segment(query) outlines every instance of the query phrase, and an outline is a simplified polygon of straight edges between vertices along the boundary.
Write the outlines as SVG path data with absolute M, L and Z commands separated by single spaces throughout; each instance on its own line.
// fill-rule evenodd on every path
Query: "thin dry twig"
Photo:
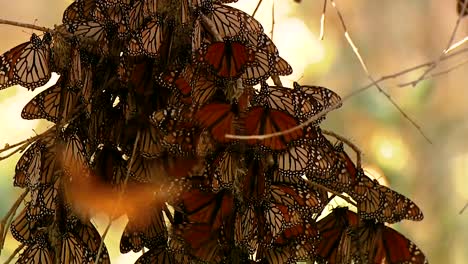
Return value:
M 273 82 L 276 86 L 283 87 L 282 83 L 278 75 L 272 75 L 271 78 L 273 81 Z
M 422 79 L 425 80 L 435 78 L 440 76 L 445 75 L 460 67 L 461 67 L 468 63 L 468 60 L 466 60 L 462 62 L 445 70 L 434 73 L 429 76 L 426 76 Z M 398 83 L 398 87 L 404 87 L 412 85 L 415 82 L 413 81 L 409 81 L 411 82 L 407 82 L 399 84 Z
M 463 40 L 458 41 L 451 46 L 451 47 L 447 49 L 447 53 L 448 53 L 464 44 L 464 43 L 468 41 L 468 36 L 467 36 L 462 39 Z
M 270 33 L 270 37 L 272 41 L 273 39 L 274 34 L 275 18 L 275 3 L 273 0 L 272 5 L 272 25 Z
M 351 200 L 352 199 L 348 197 L 331 189 L 307 179 L 304 179 L 306 183 L 314 187 L 320 188 L 328 192 L 334 194 L 332 195 L 337 196 L 341 198 L 350 204 L 356 207 L 357 207 L 357 205 L 355 201 Z
M 5 239 L 8 232 L 8 228 L 11 222 L 10 220 L 14 217 L 19 206 L 29 192 L 29 188 L 20 195 L 16 201 L 9 210 L 0 223 L 0 236 L 1 234 L 0 241 L 0 253 L 3 248 Z
M 141 133 L 142 132 L 138 131 L 135 140 L 131 158 L 130 159 L 127 169 L 126 177 L 125 177 L 123 182 L 121 191 L 120 191 L 114 208 L 117 209 L 121 202 L 123 198 L 123 195 L 127 185 L 131 170 L 132 167 L 135 160 L 135 157 L 137 152 L 137 148 Z M 112 218 L 114 214 L 112 214 L 107 225 L 102 237 L 98 252 L 96 258 L 95 263 L 99 263 L 99 259 L 101 255 L 104 243 L 104 240 L 112 224 L 115 219 Z
M 54 30 L 46 27 L 38 26 L 37 26 L 33 24 L 24 23 L 13 21 L 8 20 L 0 19 L 0 24 L 12 25 L 13 26 L 25 28 L 31 29 L 44 32 L 50 32 Z
M 358 146 L 353 143 L 348 139 L 347 138 L 336 133 L 332 131 L 322 129 L 322 133 L 333 137 L 344 143 L 348 146 L 355 151 L 356 155 L 356 166 L 357 168 L 361 168 L 362 161 L 361 160 L 362 151 L 360 150 Z
M 468 9 L 467 8 L 468 3 L 466 0 L 457 19 L 457 20 L 453 29 L 449 40 L 446 48 L 441 54 L 436 61 L 433 62 L 428 69 L 426 69 L 424 73 L 417 79 L 412 83 L 413 87 L 414 87 L 422 80 L 423 80 L 426 75 L 434 69 L 435 69 L 440 62 L 449 52 L 450 51 L 454 49 L 453 47 L 452 49 L 452 44 L 454 40 L 460 24 L 460 22 L 463 18 L 464 11 Z
M 413 119 L 409 117 L 397 103 L 393 100 L 391 96 L 382 89 L 375 80 L 370 73 L 362 57 L 359 52 L 357 47 L 352 40 L 350 36 L 345 23 L 343 17 L 336 4 L 334 0 L 330 0 L 332 5 L 336 11 L 338 16 L 340 20 L 344 31 L 345 37 L 359 61 L 369 80 L 373 82 L 379 91 L 389 100 L 392 105 L 394 105 L 401 114 L 409 121 L 430 144 L 432 144 L 432 142 L 425 134 L 422 129 Z
M 463 214 L 466 208 L 468 208 L 468 202 L 467 202 L 464 207 L 460 210 L 459 214 Z
M 326 14 L 327 0 L 324 0 L 323 8 L 320 21 L 320 30 L 319 39 L 322 40 L 324 39 L 325 29 L 325 20 Z
M 383 76 L 380 78 L 354 91 L 343 97 L 341 102 L 335 104 L 328 108 L 321 111 L 314 116 L 307 120 L 307 121 L 289 129 L 282 131 L 268 134 L 256 135 L 242 135 L 226 134 L 225 137 L 234 139 L 245 140 L 254 139 L 261 140 L 294 132 L 299 129 L 302 129 L 311 124 L 333 110 L 338 108 L 342 103 L 359 94 L 369 89 L 375 85 L 390 79 L 394 79 L 409 73 L 431 65 L 432 62 L 427 62 L 414 66 L 413 66 L 395 73 Z M 467 52 L 468 52 L 468 47 L 448 55 L 442 59 L 446 60 Z
M 254 17 L 255 17 L 256 14 L 258 10 L 262 3 L 262 0 L 258 0 L 260 1 L 258 2 L 256 7 L 251 16 Z
M 5 264 L 9 264 L 13 259 L 25 246 L 25 244 L 20 244 L 15 250 L 4 263 Z

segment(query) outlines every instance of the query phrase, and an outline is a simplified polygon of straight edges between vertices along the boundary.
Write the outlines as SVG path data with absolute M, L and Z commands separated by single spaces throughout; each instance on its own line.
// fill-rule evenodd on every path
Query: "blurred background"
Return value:
M 420 69 L 381 83 L 382 87 L 421 128 L 432 141 L 431 145 L 406 118 L 374 87 L 346 100 L 341 108 L 329 114 L 322 127 L 342 135 L 361 148 L 365 168 L 376 178 L 409 197 L 424 211 L 425 219 L 420 222 L 405 221 L 393 226 L 412 240 L 422 249 L 431 263 L 468 263 L 468 209 L 461 215 L 460 211 L 468 201 L 468 66 L 462 64 L 468 61 L 468 51 L 440 63 L 431 73 L 443 72 L 458 65 L 448 73 L 419 82 L 416 87 L 398 85 L 417 79 L 425 71 Z M 343 15 L 349 32 L 374 78 L 396 73 L 408 68 L 437 59 L 446 47 L 457 19 L 455 0 L 383 0 L 379 1 L 363 0 L 335 1 Z M 274 40 L 281 54 L 294 68 L 293 75 L 282 78 L 283 84 L 288 85 L 297 80 L 302 84 L 325 86 L 344 96 L 365 86 L 370 82 L 344 36 L 342 27 L 334 9 L 329 2 L 327 9 L 324 40 L 319 40 L 321 15 L 324 1 L 303 0 L 300 5 L 291 0 L 275 0 Z M 21 108 L 36 94 L 55 82 L 55 78 L 46 86 L 31 92 L 21 87 L 15 87 L 0 91 L 0 146 L 15 143 L 46 129 L 51 125 L 44 121 L 27 121 L 20 118 Z M 49 27 L 61 23 L 62 11 L 73 1 L 67 0 L 17 0 L 1 2 L 0 18 Z M 6 160 L 0 161 L 0 217 L 4 216 L 22 191 L 13 187 L 14 167 L 21 154 L 17 154 Z M 119 250 L 119 241 L 126 219 L 122 218 L 113 224 L 106 241 L 113 263 L 128 263 L 142 253 L 120 255 Z M 0 53 L 28 40 L 33 31 L 0 24 Z M 255 17 L 263 23 L 266 32 L 270 32 L 272 27 L 272 0 L 264 0 Z M 19 244 L 8 235 L 0 260 L 2 264 Z M 240 0 L 234 6 L 251 14 L 258 2 L 254 0 Z M 460 40 L 468 35 L 468 17 L 461 21 L 455 40 Z M 102 234 L 107 222 L 106 217 L 96 217 L 96 225 Z M 468 49 L 468 43 L 454 51 Z

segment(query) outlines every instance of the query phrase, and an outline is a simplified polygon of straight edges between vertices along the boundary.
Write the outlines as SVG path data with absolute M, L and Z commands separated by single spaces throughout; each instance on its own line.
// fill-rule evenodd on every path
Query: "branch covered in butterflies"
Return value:
M 0 24 L 3 24 L 15 26 L 24 28 L 31 29 L 44 32 L 45 33 L 47 32 L 53 35 L 57 35 L 57 34 L 64 38 L 77 38 L 81 42 L 84 44 L 90 45 L 97 44 L 96 40 L 89 38 L 81 36 L 77 36 L 67 31 L 64 25 L 55 25 L 53 29 L 26 23 L 19 22 L 1 19 L 0 20 Z
M 45 27 L 35 25 L 26 23 L 24 23 L 13 21 L 8 20 L 0 19 L 0 24 L 3 24 L 15 26 L 25 28 L 36 30 L 44 32 L 48 32 L 52 31 L 52 29 Z

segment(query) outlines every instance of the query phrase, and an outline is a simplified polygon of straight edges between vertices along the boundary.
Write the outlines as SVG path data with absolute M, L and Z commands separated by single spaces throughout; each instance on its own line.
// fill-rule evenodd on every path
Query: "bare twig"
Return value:
M 339 18 L 341 22 L 344 32 L 345 37 L 359 61 L 369 80 L 373 82 L 379 91 L 386 97 L 409 122 L 413 124 L 413 125 L 419 132 L 428 142 L 432 144 L 431 140 L 427 137 L 419 125 L 403 111 L 403 109 L 393 100 L 391 96 L 382 89 L 375 80 L 370 73 L 365 63 L 356 46 L 352 40 L 349 34 L 342 15 L 337 6 L 334 0 L 330 0 L 332 5 L 337 12 Z
M 460 210 L 459 214 L 463 214 L 466 208 L 468 208 L 468 202 L 467 202 L 464 207 Z
M 226 134 L 226 138 L 238 139 L 243 140 L 256 139 L 261 140 L 294 132 L 299 129 L 302 129 L 311 124 L 333 110 L 339 107 L 341 103 L 346 101 L 360 93 L 361 93 L 371 88 L 375 85 L 390 79 L 394 79 L 409 73 L 431 65 L 432 62 L 427 62 L 414 66 L 413 66 L 395 73 L 383 76 L 375 81 L 375 79 L 368 84 L 354 91 L 343 97 L 341 102 L 335 104 L 328 108 L 321 111 L 309 119 L 307 121 L 289 129 L 282 131 L 268 134 L 256 135 L 240 135 Z M 446 60 L 467 52 L 468 52 L 468 47 L 448 55 L 442 59 Z
M 164 205 L 163 210 L 164 211 L 166 216 L 171 224 L 172 225 L 174 225 L 174 220 L 172 215 L 170 211 L 167 207 L 167 205 Z
M 273 0 L 272 5 L 272 25 L 270 33 L 271 39 L 272 41 L 273 39 L 274 32 L 275 20 L 275 3 Z
M 320 32 L 319 39 L 322 40 L 324 39 L 325 29 L 325 18 L 326 14 L 327 0 L 324 0 L 323 8 L 320 21 Z
M 276 86 L 283 87 L 282 83 L 278 75 L 272 75 L 271 78 Z
M 255 17 L 256 14 L 258 10 L 262 3 L 262 0 L 258 0 L 260 1 L 258 2 L 256 7 L 251 16 L 254 17 Z
M 466 60 L 462 62 L 453 66 L 448 69 L 434 73 L 429 76 L 426 76 L 422 79 L 425 80 L 441 76 L 447 74 L 452 71 L 458 68 L 463 66 L 468 63 L 468 60 Z M 404 87 L 408 86 L 413 85 L 415 81 L 409 81 L 411 82 L 407 82 L 399 84 L 398 83 L 398 87 Z
M 50 32 L 54 30 L 46 27 L 37 26 L 33 24 L 24 23 L 13 21 L 8 20 L 0 19 L 0 24 L 12 25 L 13 26 L 25 28 L 31 29 L 44 32 Z
M 5 264 L 9 264 L 13 259 L 25 246 L 25 244 L 20 244 L 15 250 L 4 263 Z
M 332 131 L 330 131 L 322 129 L 322 133 L 333 137 L 339 140 L 347 145 L 352 149 L 353 149 L 356 154 L 356 166 L 357 168 L 361 168 L 361 156 L 362 152 L 359 148 L 358 146 L 357 146 L 348 139 Z
M 27 190 L 23 192 L 9 210 L 0 223 L 0 249 L 0 253 L 3 248 L 4 242 L 6 238 L 7 232 L 8 234 L 8 229 L 10 221 L 14 216 L 19 206 L 29 192 L 29 188 Z
M 447 49 L 447 53 L 448 53 L 464 44 L 464 43 L 468 41 L 468 36 L 467 36 L 462 39 L 463 40 L 458 41 L 452 45 L 452 46 Z
M 435 69 L 440 62 L 449 52 L 450 51 L 454 49 L 453 47 L 452 49 L 452 44 L 454 40 L 460 24 L 460 22 L 463 18 L 464 13 L 467 8 L 468 2 L 465 1 L 457 20 L 453 29 L 449 40 L 446 48 L 438 58 L 437 60 L 432 63 L 428 69 L 426 69 L 424 73 L 413 83 L 413 87 L 417 85 L 421 80 L 423 80 L 426 75 L 434 69 Z
M 332 193 L 332 194 L 341 198 L 350 204 L 356 207 L 357 207 L 357 204 L 352 200 L 348 197 L 344 195 L 326 187 L 320 184 L 319 184 L 307 179 L 303 179 L 305 180 L 305 182 L 314 187 L 320 188 L 328 192 Z

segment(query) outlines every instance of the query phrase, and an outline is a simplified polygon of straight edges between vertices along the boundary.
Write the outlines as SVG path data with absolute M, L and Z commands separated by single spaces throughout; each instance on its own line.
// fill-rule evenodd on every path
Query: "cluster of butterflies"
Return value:
M 24 108 L 20 116 L 26 119 L 45 119 L 56 124 L 33 142 L 17 163 L 14 185 L 29 190 L 30 194 L 23 209 L 12 222 L 10 230 L 15 239 L 25 245 L 17 263 L 110 263 L 109 256 L 100 235 L 91 222 L 92 215 L 100 210 L 114 217 L 126 214 L 129 220 L 120 240 L 121 253 L 144 251 L 136 263 L 290 263 L 303 260 L 329 263 L 426 263 L 426 257 L 409 239 L 386 225 L 406 219 L 420 221 L 423 213 L 411 200 L 369 178 L 352 160 L 345 151 L 342 143 L 331 143 L 318 127 L 323 117 L 303 127 L 299 126 L 327 109 L 340 107 L 342 101 L 337 94 L 324 87 L 295 84 L 293 88 L 282 87 L 278 76 L 292 73 L 292 67 L 282 58 L 273 42 L 263 31 L 261 24 L 249 15 L 218 0 L 76 0 L 64 11 L 63 24 L 40 37 L 34 34 L 28 42 L 19 45 L 0 56 L 0 89 L 18 84 L 32 90 L 45 84 L 54 71 L 60 75 L 56 84 L 38 94 Z M 322 220 L 317 220 L 334 196 L 344 192 L 356 202 L 357 214 L 345 208 L 337 208 Z M 274 137 L 242 139 L 234 135 L 265 135 L 275 133 Z M 265 83 L 271 76 L 276 86 Z

